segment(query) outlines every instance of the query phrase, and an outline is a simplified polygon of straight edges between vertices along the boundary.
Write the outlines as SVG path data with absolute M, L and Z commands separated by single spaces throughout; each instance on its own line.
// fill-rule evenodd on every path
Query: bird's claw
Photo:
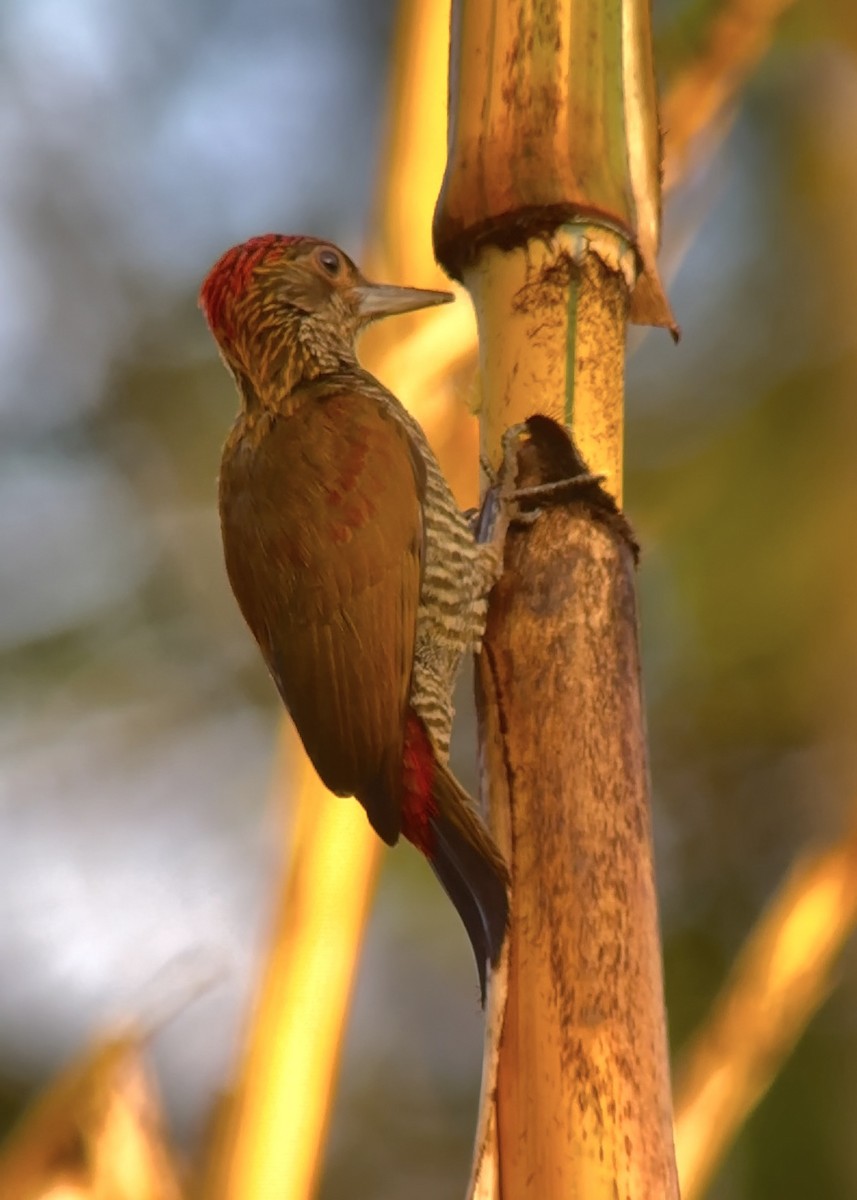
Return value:
M 527 430 L 526 423 L 519 423 L 506 429 L 502 438 L 502 462 L 499 471 L 495 470 L 491 463 L 481 459 L 481 467 L 489 482 L 487 497 L 476 526 L 476 537 L 493 547 L 496 560 L 496 578 L 501 574 L 506 536 L 511 523 L 529 524 L 538 514 L 521 513 L 518 506 L 516 482 L 518 466 L 517 461 L 517 441 Z
M 468 510 L 465 516 L 471 523 L 477 540 L 490 542 L 499 547 L 500 555 L 510 526 L 528 527 L 534 524 L 544 512 L 544 506 L 532 503 L 566 497 L 578 490 L 603 483 L 607 476 L 586 471 L 546 483 L 521 487 L 517 486 L 519 440 L 530 432 L 526 421 L 511 426 L 504 432 L 502 440 L 502 463 L 499 473 L 483 461 L 482 468 L 491 481 L 490 491 L 494 494 L 493 512 L 484 508 L 474 515 L 474 510 Z
M 470 507 L 461 511 L 462 515 L 469 527 L 475 538 L 478 533 L 481 519 L 482 511 L 481 507 Z
M 496 488 L 499 482 L 498 473 L 493 466 L 488 457 L 484 454 L 480 454 L 479 461 L 481 471 L 487 481 L 488 488 Z M 504 436 L 503 448 L 504 450 L 504 462 L 506 449 Z M 521 428 L 520 426 L 515 428 Z
M 595 484 L 605 482 L 606 475 L 588 472 L 533 486 L 519 487 L 513 482 L 516 478 L 518 441 L 522 435 L 529 432 L 527 422 L 522 422 L 509 427 L 505 432 L 502 439 L 503 461 L 502 478 L 505 484 L 500 490 L 500 506 L 506 510 L 506 523 L 527 526 L 534 524 L 544 509 L 539 506 L 522 510 L 521 501 L 546 500 Z

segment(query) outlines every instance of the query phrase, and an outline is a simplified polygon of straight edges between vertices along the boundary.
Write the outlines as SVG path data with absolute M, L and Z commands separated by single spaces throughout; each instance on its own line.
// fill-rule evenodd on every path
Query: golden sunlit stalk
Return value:
M 287 758 L 293 782 L 295 758 L 302 761 L 296 824 L 276 908 L 272 953 L 254 1014 L 242 1077 L 239 1081 L 232 1119 L 226 1122 L 215 1147 L 217 1157 L 210 1195 L 228 1197 L 309 1196 L 314 1188 L 320 1160 L 319 1148 L 328 1121 L 334 1072 L 339 1057 L 353 981 L 355 948 L 360 945 L 380 850 L 377 838 L 366 836 L 367 821 L 359 806 L 329 795 L 299 751 L 298 739 L 289 729 Z M 355 882 L 363 884 L 355 895 Z
M 683 1200 L 699 1200 L 736 1133 L 765 1091 L 830 989 L 832 966 L 857 921 L 857 836 L 851 835 L 841 846 L 798 863 L 750 935 L 711 1014 L 686 1055 L 676 1085 L 676 1146 Z

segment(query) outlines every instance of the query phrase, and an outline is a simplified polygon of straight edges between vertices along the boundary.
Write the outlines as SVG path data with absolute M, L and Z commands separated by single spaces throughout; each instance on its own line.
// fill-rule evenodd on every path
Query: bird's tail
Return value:
M 497 965 L 507 927 L 509 903 L 509 874 L 502 855 L 468 794 L 443 763 L 436 762 L 431 788 L 434 809 L 429 820 L 433 836 L 427 856 L 436 875 L 459 914 L 468 934 L 477 963 L 483 1006 L 485 1001 L 488 963 Z

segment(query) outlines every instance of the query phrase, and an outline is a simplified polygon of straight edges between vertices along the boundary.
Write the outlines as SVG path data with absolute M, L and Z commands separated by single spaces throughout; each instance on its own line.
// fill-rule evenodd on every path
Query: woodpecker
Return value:
M 489 591 L 499 572 L 496 547 L 477 544 L 419 425 L 395 396 L 357 363 L 355 337 L 374 319 L 448 302 L 450 293 L 370 283 L 340 248 L 315 238 L 268 234 L 229 249 L 210 270 L 200 292 L 200 307 L 239 393 L 240 410 L 224 446 L 219 479 L 219 507 L 226 569 L 235 598 L 319 777 L 334 794 L 356 796 L 376 833 L 390 846 L 402 835 L 423 852 L 460 916 L 473 946 L 484 1004 L 488 964 L 498 962 L 508 918 L 508 874 L 504 860 L 471 799 L 448 767 L 453 685 L 464 653 L 481 645 Z

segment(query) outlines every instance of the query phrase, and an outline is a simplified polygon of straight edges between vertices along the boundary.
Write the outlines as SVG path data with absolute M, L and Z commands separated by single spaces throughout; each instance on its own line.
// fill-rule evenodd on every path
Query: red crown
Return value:
M 199 304 L 212 331 L 229 333 L 229 312 L 230 302 L 242 295 L 249 285 L 254 270 L 264 262 L 281 257 L 288 248 L 300 242 L 314 242 L 318 239 L 297 235 L 266 234 L 254 237 L 227 250 L 210 270 L 203 283 L 199 295 Z

